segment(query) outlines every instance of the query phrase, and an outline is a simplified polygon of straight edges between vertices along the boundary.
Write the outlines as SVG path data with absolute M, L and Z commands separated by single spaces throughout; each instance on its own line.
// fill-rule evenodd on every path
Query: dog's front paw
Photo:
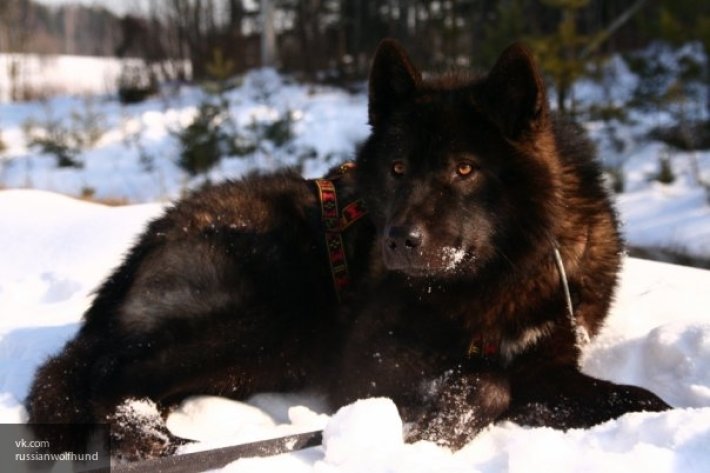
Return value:
M 175 436 L 168 430 L 164 420 L 155 403 L 147 399 L 128 399 L 117 407 L 114 413 L 107 417 L 110 427 L 111 455 L 120 461 L 132 462 L 165 456 L 173 454 L 179 446 L 184 445 L 187 441 Z
M 616 410 L 614 417 L 630 412 L 638 412 L 643 411 L 658 412 L 671 409 L 671 407 L 659 397 L 646 389 L 635 386 L 625 385 L 618 385 L 611 392 L 609 396 L 609 404 L 612 410 Z
M 445 374 L 433 383 L 434 388 L 429 390 L 427 404 L 409 417 L 405 437 L 408 442 L 427 440 L 455 450 L 459 449 L 472 440 L 479 431 L 496 420 L 509 406 L 510 399 L 508 382 L 500 376 L 492 373 L 463 373 L 458 370 L 453 370 Z
M 431 409 L 415 421 L 407 423 L 405 427 L 405 440 L 410 443 L 422 440 L 430 441 L 453 450 L 460 449 L 472 439 L 478 431 L 477 424 L 473 419 L 475 415 L 473 410 L 469 408 L 465 412 L 443 411 L 436 409 Z
M 656 395 L 643 388 L 627 385 L 618 385 L 607 381 L 595 379 L 580 373 L 573 373 L 572 377 L 560 378 L 569 382 L 556 384 L 555 389 L 548 389 L 552 382 L 526 386 L 525 390 L 506 415 L 507 419 L 523 425 L 534 426 L 544 426 L 564 430 L 574 428 L 587 428 L 632 412 L 650 411 L 655 412 L 667 410 L 671 407 Z

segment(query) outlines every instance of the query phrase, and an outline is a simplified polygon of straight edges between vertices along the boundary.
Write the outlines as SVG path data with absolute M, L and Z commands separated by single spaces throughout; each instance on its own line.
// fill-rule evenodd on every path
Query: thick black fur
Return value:
M 125 415 L 114 420 L 116 408 L 127 399 L 151 399 L 165 412 L 188 395 L 210 394 L 242 399 L 257 391 L 289 391 L 309 386 L 323 390 L 329 375 L 325 362 L 336 357 L 339 332 L 336 298 L 323 241 L 319 206 L 313 185 L 295 173 L 283 172 L 267 176 L 254 176 L 201 191 L 181 201 L 149 225 L 123 263 L 101 286 L 77 336 L 56 356 L 39 369 L 27 401 L 31 423 L 68 423 L 85 424 L 108 421 L 114 425 L 113 446 L 119 455 L 132 460 L 172 449 L 164 431 L 136 438 L 137 430 L 126 423 Z M 365 270 L 372 239 L 372 226 L 364 221 L 346 231 L 351 277 L 359 279 Z M 82 449 L 91 431 L 78 425 L 72 437 L 52 440 L 56 449 Z M 352 200 L 353 175 L 346 175 L 336 181 L 341 199 Z
M 312 185 L 293 173 L 258 176 L 204 190 L 177 203 L 149 227 L 123 263 L 101 287 L 77 337 L 38 371 L 27 402 L 31 423 L 85 423 L 108 420 L 116 426 L 119 452 L 129 458 L 169 453 L 174 446 L 169 437 L 135 433 L 115 416 L 126 398 L 152 398 L 164 412 L 190 394 L 215 394 L 241 399 L 254 392 L 317 389 L 327 394 L 334 408 L 362 397 L 388 396 L 394 399 L 408 425 L 408 439 L 428 439 L 459 448 L 487 424 L 502 419 L 557 428 L 586 427 L 635 410 L 662 410 L 669 407 L 649 391 L 590 378 L 578 371 L 579 348 L 575 332 L 597 333 L 607 313 L 618 274 L 622 248 L 616 218 L 603 187 L 591 145 L 579 130 L 550 115 L 541 77 L 527 50 L 517 44 L 507 49 L 486 78 L 447 76 L 425 82 L 399 45 L 384 40 L 374 59 L 370 81 L 370 121 L 373 131 L 358 156 L 356 172 L 337 181 L 342 199 L 364 198 L 370 217 L 344 234 L 354 285 L 337 307 L 318 220 L 319 208 Z M 575 322 L 569 320 L 553 248 L 558 248 L 567 271 L 575 310 Z M 73 436 L 54 440 L 59 448 L 81 449 L 91 432 L 78 426 Z M 480 340 L 498 348 L 495 354 L 484 357 L 470 349 Z

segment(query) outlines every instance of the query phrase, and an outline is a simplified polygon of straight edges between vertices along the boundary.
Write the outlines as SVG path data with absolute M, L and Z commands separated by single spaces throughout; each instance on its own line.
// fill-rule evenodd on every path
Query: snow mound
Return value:
M 402 434 L 403 424 L 395 405 L 391 400 L 384 398 L 374 398 L 366 400 L 361 400 L 340 409 L 333 417 L 324 430 L 323 439 L 323 445 L 325 449 L 325 462 L 334 466 L 360 462 L 364 459 L 369 462 L 380 462 L 403 445 L 403 438 Z
M 476 465 L 478 470 L 487 472 L 504 471 L 511 473 L 543 472 L 547 473 L 588 472 L 620 472 L 637 471 L 660 472 L 704 472 L 710 462 L 710 451 L 706 447 L 710 442 L 710 408 L 676 410 L 665 413 L 633 413 L 586 430 L 572 430 L 565 432 L 544 428 L 524 428 L 509 423 L 491 428 L 455 455 Z M 463 471 L 477 471 L 472 468 Z
M 602 349 L 597 348 L 591 356 L 587 356 L 585 366 L 587 372 L 597 377 L 619 381 L 623 379 L 628 383 L 646 386 L 672 405 L 679 407 L 695 407 L 710 406 L 710 386 L 707 385 L 710 362 L 710 323 L 698 324 L 672 323 L 655 328 L 646 336 L 617 342 Z

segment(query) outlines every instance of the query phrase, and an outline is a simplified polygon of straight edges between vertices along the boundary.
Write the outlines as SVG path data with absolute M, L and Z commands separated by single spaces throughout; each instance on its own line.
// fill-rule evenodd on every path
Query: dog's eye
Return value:
M 392 173 L 396 176 L 400 176 L 405 174 L 406 170 L 406 165 L 404 162 L 400 161 L 394 161 L 391 168 Z
M 474 172 L 474 167 L 471 163 L 467 162 L 461 162 L 457 164 L 456 168 L 456 172 L 458 176 L 462 177 L 466 177 L 470 175 Z

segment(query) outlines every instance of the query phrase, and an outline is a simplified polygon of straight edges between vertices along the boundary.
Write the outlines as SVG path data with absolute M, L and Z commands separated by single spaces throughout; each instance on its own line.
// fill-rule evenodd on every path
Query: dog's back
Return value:
M 149 398 L 164 409 L 192 394 L 210 394 L 241 398 L 259 390 L 281 391 L 301 388 L 306 378 L 311 385 L 319 385 L 338 338 L 337 299 L 323 239 L 321 210 L 314 185 L 291 171 L 266 176 L 256 175 L 202 190 L 177 203 L 149 225 L 120 267 L 103 283 L 85 317 L 80 333 L 56 356 L 46 362 L 37 373 L 27 401 L 32 424 L 80 424 L 51 443 L 54 449 L 80 451 L 85 445 L 90 428 L 79 425 L 110 421 L 117 405 L 127 399 Z M 370 238 L 366 222 L 349 229 L 345 239 L 352 278 L 360 277 L 367 259 L 354 254 L 368 251 Z M 336 186 L 342 200 L 352 197 L 352 176 L 346 174 L 337 177 Z M 131 451 L 135 446 L 119 445 L 127 440 L 116 439 L 118 449 Z M 131 441 L 150 444 L 150 439 L 138 438 Z M 56 429 L 49 429 L 44 433 L 57 435 Z

